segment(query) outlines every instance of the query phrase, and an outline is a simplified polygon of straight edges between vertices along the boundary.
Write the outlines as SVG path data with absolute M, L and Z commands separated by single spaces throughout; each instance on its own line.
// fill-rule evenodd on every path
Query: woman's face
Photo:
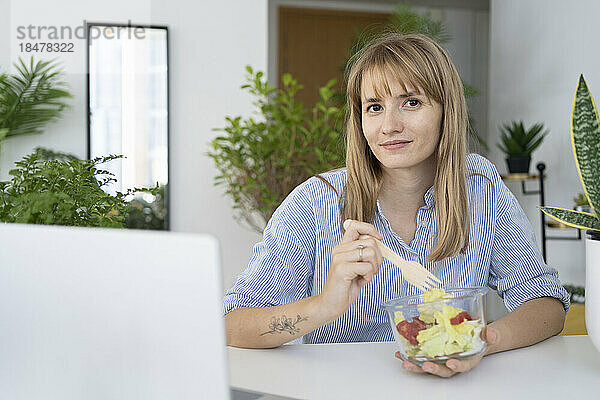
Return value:
M 372 78 L 367 73 L 363 78 L 361 85 L 362 127 L 364 135 L 372 151 L 383 167 L 388 169 L 409 168 L 417 166 L 434 155 L 439 141 L 441 125 L 442 106 L 433 100 L 429 100 L 425 95 L 423 90 L 407 85 L 407 92 L 391 73 L 386 73 L 386 79 L 392 95 L 380 98 L 376 95 Z

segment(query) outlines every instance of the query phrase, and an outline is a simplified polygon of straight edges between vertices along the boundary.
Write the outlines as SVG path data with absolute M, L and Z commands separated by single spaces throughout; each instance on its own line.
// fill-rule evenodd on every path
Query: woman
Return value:
M 266 227 L 263 240 L 254 247 L 250 264 L 224 298 L 228 345 L 258 348 L 275 347 L 298 338 L 307 343 L 393 340 L 391 327 L 380 305 L 390 299 L 419 293 L 417 289 L 403 280 L 398 269 L 382 258 L 374 239 L 380 239 L 402 257 L 419 262 L 443 281 L 443 288 L 487 285 L 498 291 L 510 313 L 489 325 L 484 332 L 488 341 L 487 354 L 533 344 L 560 332 L 569 303 L 568 296 L 558 280 L 557 272 L 542 261 L 531 226 L 515 198 L 503 183 L 494 166 L 479 154 L 466 154 L 466 132 L 467 116 L 462 84 L 454 65 L 441 47 L 423 35 L 387 34 L 368 45 L 351 60 L 348 76 L 347 167 L 312 178 L 297 187 L 278 208 Z M 465 360 L 449 360 L 444 366 L 425 362 L 421 368 L 406 361 L 402 365 L 411 371 L 432 373 L 445 377 L 474 368 L 482 357 Z

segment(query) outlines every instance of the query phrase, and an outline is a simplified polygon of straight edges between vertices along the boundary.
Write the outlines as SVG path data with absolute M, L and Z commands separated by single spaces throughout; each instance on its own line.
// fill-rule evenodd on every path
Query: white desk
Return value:
M 393 357 L 397 347 L 394 342 L 308 345 L 288 345 L 275 349 L 259 350 L 228 348 L 230 368 L 230 385 L 234 388 L 252 392 L 303 399 L 425 399 L 431 400 L 454 399 L 555 399 L 562 397 L 569 400 L 577 398 L 588 399 L 600 398 L 600 353 L 595 349 L 587 336 L 569 336 L 551 338 L 534 346 L 488 356 L 483 359 L 479 366 L 467 373 L 457 375 L 449 379 L 411 373 L 403 369 L 400 360 Z

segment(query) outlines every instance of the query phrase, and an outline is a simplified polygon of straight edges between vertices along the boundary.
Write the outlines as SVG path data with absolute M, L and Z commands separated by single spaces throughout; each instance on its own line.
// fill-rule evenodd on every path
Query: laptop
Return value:
M 231 393 L 228 386 L 224 324 L 221 312 L 222 287 L 218 242 L 210 235 L 89 228 L 54 227 L 0 223 L 0 398 L 36 400 L 127 399 L 228 399 Z

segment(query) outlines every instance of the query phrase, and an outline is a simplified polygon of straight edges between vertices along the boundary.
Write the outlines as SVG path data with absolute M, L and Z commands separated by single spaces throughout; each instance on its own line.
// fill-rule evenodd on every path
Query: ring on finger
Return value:
M 360 244 L 358 245 L 359 253 L 359 262 L 363 262 L 363 251 L 365 247 L 364 245 Z

